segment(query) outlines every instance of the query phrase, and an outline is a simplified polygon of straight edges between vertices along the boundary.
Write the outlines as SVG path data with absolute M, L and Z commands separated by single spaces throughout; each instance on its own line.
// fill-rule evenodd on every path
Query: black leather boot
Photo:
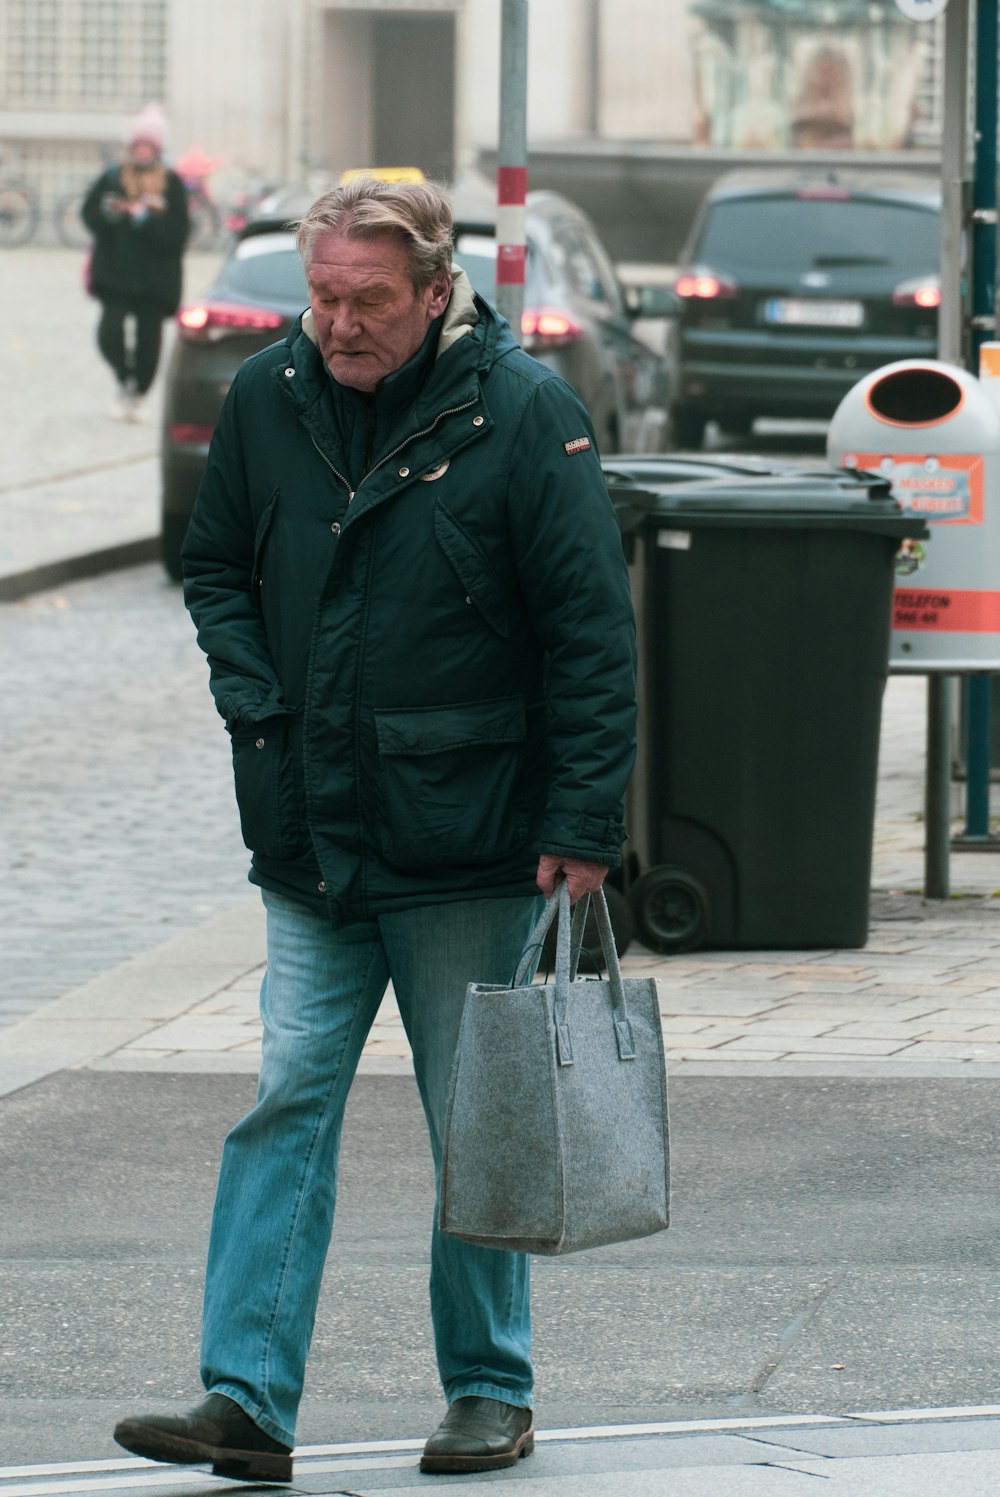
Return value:
M 222 1394 L 210 1393 L 184 1415 L 139 1415 L 124 1419 L 115 1427 L 114 1436 L 117 1443 L 130 1452 L 153 1460 L 177 1464 L 211 1463 L 213 1474 L 249 1481 L 291 1482 L 292 1476 L 291 1449 L 265 1434 L 233 1400 Z
M 442 1423 L 426 1443 L 419 1468 L 424 1473 L 451 1473 L 483 1471 L 512 1466 L 521 1458 L 530 1455 L 534 1448 L 534 1433 L 531 1410 L 486 1397 L 468 1396 L 455 1399 Z

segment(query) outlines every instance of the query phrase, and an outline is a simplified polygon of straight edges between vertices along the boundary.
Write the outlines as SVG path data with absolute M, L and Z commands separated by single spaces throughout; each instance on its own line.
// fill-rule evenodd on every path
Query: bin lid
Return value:
M 633 473 L 608 471 L 613 463 L 606 464 L 608 487 L 623 529 L 636 529 L 644 520 L 659 527 L 689 530 L 694 528 L 855 529 L 903 538 L 924 538 L 930 533 L 926 521 L 903 511 L 884 475 L 852 470 L 783 469 L 766 473 L 744 473 L 692 482 L 657 476 L 655 460 L 629 465 Z

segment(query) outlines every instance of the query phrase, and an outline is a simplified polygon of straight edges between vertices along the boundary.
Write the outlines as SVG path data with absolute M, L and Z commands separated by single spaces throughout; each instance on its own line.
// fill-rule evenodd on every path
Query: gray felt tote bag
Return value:
M 473 983 L 468 986 L 451 1084 L 440 1187 L 440 1225 L 443 1232 L 480 1245 L 553 1256 L 652 1234 L 669 1225 L 669 1148 L 666 1071 L 656 983 L 652 978 L 622 978 L 603 890 L 594 897 L 608 979 L 575 977 L 587 900 L 578 902 L 572 924 L 566 883 L 547 904 L 509 987 Z M 555 983 L 531 984 L 529 980 L 544 933 L 558 913 Z

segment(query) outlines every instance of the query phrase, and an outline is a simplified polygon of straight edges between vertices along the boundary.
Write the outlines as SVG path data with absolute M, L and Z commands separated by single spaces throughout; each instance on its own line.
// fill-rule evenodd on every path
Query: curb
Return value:
M 46 563 L 0 577 L 0 603 L 15 603 L 34 593 L 54 587 L 66 582 L 92 577 L 158 560 L 160 556 L 160 536 L 151 536 Z
M 0 1065 L 0 1098 L 63 1070 L 83 1067 L 173 1019 L 264 962 L 266 953 L 263 907 L 256 897 L 250 897 L 146 952 L 133 957 L 45 1005 L 35 1013 L 3 1029 Z

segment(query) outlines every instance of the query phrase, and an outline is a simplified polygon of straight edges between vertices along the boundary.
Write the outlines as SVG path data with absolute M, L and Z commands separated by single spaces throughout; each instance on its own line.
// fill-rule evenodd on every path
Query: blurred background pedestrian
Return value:
M 117 389 L 112 414 L 119 419 L 136 420 L 141 414 L 141 402 L 155 377 L 160 355 L 163 319 L 173 315 L 179 305 L 182 281 L 182 257 L 189 230 L 187 195 L 182 179 L 163 162 L 167 120 L 159 106 L 150 103 L 134 119 L 129 129 L 123 163 L 106 169 L 88 189 L 81 211 L 84 223 L 94 237 L 88 287 L 102 307 L 97 333 L 98 350 L 114 372 Z

